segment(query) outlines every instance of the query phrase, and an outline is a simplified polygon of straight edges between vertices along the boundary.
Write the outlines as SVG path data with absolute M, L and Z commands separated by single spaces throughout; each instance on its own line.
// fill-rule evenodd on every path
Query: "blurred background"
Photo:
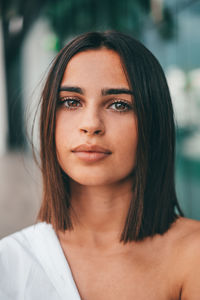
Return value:
M 151 50 L 158 59 L 164 69 L 169 85 L 175 110 L 177 139 L 176 170 L 176 184 L 178 197 L 184 212 L 187 217 L 200 220 L 200 29 L 200 0 L 39 0 L 0 0 L 0 7 L 0 238 L 34 223 L 41 200 L 41 177 L 39 168 L 34 164 L 31 147 L 31 136 L 36 149 L 36 156 L 38 151 L 38 123 L 39 113 L 35 115 L 37 110 L 41 91 L 50 63 L 60 49 L 74 36 L 85 31 L 115 29 L 133 35 Z M 34 131 L 32 125 L 35 118 Z

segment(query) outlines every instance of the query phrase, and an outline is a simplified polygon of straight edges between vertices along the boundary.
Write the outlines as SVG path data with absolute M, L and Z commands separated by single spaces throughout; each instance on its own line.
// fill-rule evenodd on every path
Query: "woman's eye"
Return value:
M 61 98 L 61 103 L 64 104 L 65 107 L 69 109 L 73 109 L 79 107 L 80 105 L 80 101 L 76 99 L 70 98 L 63 98 L 62 100 Z
M 70 110 L 78 109 L 76 108 L 81 107 L 81 103 L 80 100 L 73 98 L 64 98 L 64 97 L 60 99 L 60 104 L 64 105 L 65 108 Z M 126 112 L 132 109 L 132 106 L 124 101 L 115 101 L 109 105 L 109 108 L 113 108 L 111 109 L 117 112 Z
M 114 106 L 114 110 L 121 112 L 125 112 L 130 110 L 131 109 L 131 105 L 128 104 L 128 103 L 121 101 L 117 101 L 113 103 L 108 107 L 110 107 Z

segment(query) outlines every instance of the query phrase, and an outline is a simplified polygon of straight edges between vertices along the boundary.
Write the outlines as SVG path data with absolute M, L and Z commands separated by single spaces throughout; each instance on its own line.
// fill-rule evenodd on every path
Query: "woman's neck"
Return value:
M 78 243 L 91 245 L 91 247 L 99 247 L 113 245 L 114 242 L 119 243 L 120 238 L 125 222 L 131 199 L 133 197 L 132 184 L 132 180 L 129 179 L 125 182 L 104 186 L 84 186 L 72 181 L 70 186 L 71 194 L 71 206 L 72 204 L 71 213 L 74 230 L 66 233 L 66 237 L 72 239 Z

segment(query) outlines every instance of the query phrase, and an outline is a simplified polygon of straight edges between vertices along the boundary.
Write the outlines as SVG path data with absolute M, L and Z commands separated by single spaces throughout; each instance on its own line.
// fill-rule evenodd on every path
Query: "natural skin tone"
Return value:
M 57 112 L 55 137 L 58 161 L 60 165 L 70 179 L 70 187 L 72 208 L 71 212 L 74 226 L 74 231 L 57 232 L 62 248 L 71 268 L 73 276 L 82 299 L 87 300 L 130 300 L 134 299 L 143 300 L 200 300 L 200 227 L 199 222 L 183 218 L 178 219 L 164 236 L 157 235 L 139 242 L 132 242 L 125 245 L 119 242 L 131 198 L 134 197 L 132 189 L 133 178 L 132 173 L 135 163 L 138 138 L 137 133 L 137 118 L 134 108 L 134 100 L 118 54 L 111 50 L 102 48 L 97 50 L 88 50 L 75 55 L 68 64 L 61 83 L 61 89 L 59 97 L 60 105 Z M 109 149 L 111 153 L 96 161 L 84 161 L 71 150 L 82 144 L 96 145 Z

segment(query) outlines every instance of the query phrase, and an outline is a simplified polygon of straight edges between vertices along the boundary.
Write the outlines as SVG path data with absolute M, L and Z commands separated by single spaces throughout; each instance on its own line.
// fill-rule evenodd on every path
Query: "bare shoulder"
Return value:
M 174 233 L 173 233 L 176 238 L 174 239 L 175 243 L 176 252 L 176 258 L 178 262 L 178 275 L 181 282 L 181 300 L 199 300 L 200 294 L 200 221 L 197 221 L 185 218 L 179 218 L 176 223 L 174 227 Z
M 175 225 L 174 230 L 175 235 L 177 235 L 177 241 L 178 241 L 180 246 L 184 247 L 186 250 L 190 251 L 190 248 L 192 248 L 200 245 L 200 221 L 190 219 L 181 217 L 181 218 L 178 219 Z M 185 248 L 186 244 L 188 246 Z
M 176 222 L 173 226 L 171 232 L 172 230 L 171 239 L 173 240 L 174 246 L 178 250 L 179 256 L 183 257 L 188 258 L 191 256 L 191 259 L 195 259 L 195 256 L 199 258 L 200 260 L 200 221 L 190 219 L 181 217 Z

